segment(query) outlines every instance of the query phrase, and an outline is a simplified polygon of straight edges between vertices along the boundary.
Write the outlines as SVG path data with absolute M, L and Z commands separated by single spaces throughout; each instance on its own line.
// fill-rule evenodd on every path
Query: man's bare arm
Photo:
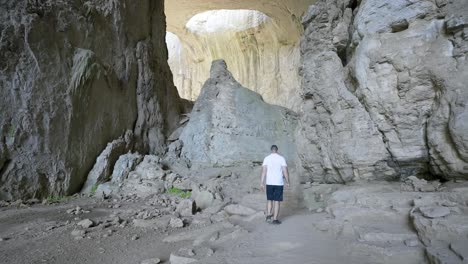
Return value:
M 286 183 L 289 187 L 290 183 L 289 178 L 289 174 L 287 166 L 283 166 L 282 169 L 283 175 L 286 180 Z
M 262 190 L 264 189 L 265 185 L 265 177 L 267 172 L 267 168 L 266 166 L 262 166 L 261 181 L 261 182 L 260 186 Z

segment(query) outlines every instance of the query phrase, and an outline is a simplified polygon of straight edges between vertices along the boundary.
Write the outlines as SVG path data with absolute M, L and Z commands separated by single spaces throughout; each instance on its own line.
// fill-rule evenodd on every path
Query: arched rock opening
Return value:
M 203 1 L 191 1 L 187 4 L 183 1 L 166 1 L 167 30 L 176 35 L 181 40 L 181 53 L 171 51 L 173 37 L 168 38 L 169 58 L 169 64 L 174 74 L 174 81 L 181 97 L 191 100 L 196 100 L 203 84 L 209 76 L 209 71 L 212 61 L 219 59 L 225 60 L 234 77 L 244 86 L 262 95 L 265 100 L 269 103 L 281 105 L 296 110 L 299 101 L 298 97 L 300 84 L 298 70 L 300 54 L 299 49 L 299 40 L 302 33 L 302 26 L 299 19 L 313 1 L 296 1 L 292 3 L 285 3 L 281 1 L 271 1 L 266 4 L 261 1 L 249 2 L 245 1 L 210 3 Z

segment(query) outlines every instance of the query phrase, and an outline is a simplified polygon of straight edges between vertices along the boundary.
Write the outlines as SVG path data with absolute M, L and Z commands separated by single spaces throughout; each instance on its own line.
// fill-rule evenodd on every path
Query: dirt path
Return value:
M 378 259 L 367 256 L 366 252 L 352 252 L 344 241 L 339 241 L 326 233 L 315 230 L 312 226 L 313 216 L 304 212 L 297 215 L 287 217 L 281 225 L 277 226 L 264 223 L 259 223 L 256 229 L 246 237 L 236 242 L 231 248 L 227 248 L 222 252 L 202 261 L 202 263 L 209 263 L 242 264 L 249 263 L 253 264 L 296 263 L 312 263 L 329 264 L 342 263 L 380 263 Z

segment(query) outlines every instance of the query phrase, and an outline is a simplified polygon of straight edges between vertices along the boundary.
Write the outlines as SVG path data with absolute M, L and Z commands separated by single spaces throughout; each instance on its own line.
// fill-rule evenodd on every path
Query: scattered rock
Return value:
M 138 240 L 139 238 L 139 236 L 137 235 L 133 235 L 131 238 L 132 241 Z
M 237 215 L 246 216 L 254 214 L 256 211 L 250 208 L 243 206 L 239 204 L 229 204 L 231 205 L 227 205 L 224 209 L 228 214 L 233 215 Z
M 418 239 L 408 239 L 404 241 L 404 244 L 409 247 L 416 247 L 420 245 L 420 243 Z
M 207 208 L 213 205 L 214 199 L 214 197 L 212 193 L 208 191 L 201 191 L 196 194 L 194 198 L 197 206 L 202 210 Z
M 170 227 L 173 228 L 180 228 L 184 226 L 183 220 L 179 218 L 171 218 L 169 224 Z
M 137 165 L 143 160 L 143 156 L 137 153 L 126 153 L 128 154 L 121 155 L 115 163 L 111 178 L 111 182 L 115 184 L 119 184 L 123 182 L 128 176 L 130 172 L 134 170 Z
M 90 211 L 88 210 L 84 210 L 79 206 L 76 207 L 71 209 L 68 209 L 66 212 L 66 213 L 74 215 L 78 215 L 86 213 L 90 213 Z
M 198 261 L 197 259 L 184 257 L 178 256 L 173 253 L 172 253 L 169 260 L 171 264 L 186 264 L 193 263 Z
M 82 227 L 86 229 L 87 228 L 93 227 L 95 224 L 92 220 L 88 219 L 84 219 L 77 223 L 77 225 Z
M 134 177 L 146 180 L 162 180 L 166 176 L 166 172 L 162 169 L 161 165 L 161 161 L 160 157 L 153 155 L 146 155 L 143 160 L 135 169 L 134 174 L 133 172 Z M 130 174 L 129 177 L 133 177 Z
M 177 212 L 182 216 L 192 216 L 196 211 L 196 205 L 195 201 L 188 199 L 184 199 L 177 205 L 176 212 Z
M 185 256 L 192 257 L 196 255 L 193 249 L 189 248 L 180 248 L 177 253 L 181 256 Z
M 446 216 L 450 214 L 450 209 L 446 207 L 420 207 L 419 209 L 423 215 L 424 216 L 428 218 L 437 218 Z
M 142 261 L 140 264 L 158 264 L 162 261 L 158 258 L 153 258 L 151 259 L 147 259 Z
M 120 155 L 124 154 L 126 150 L 127 143 L 123 137 L 120 138 L 109 143 L 107 146 L 97 158 L 93 168 L 89 173 L 86 181 L 81 192 L 86 193 L 91 193 L 94 186 L 96 186 L 100 183 L 105 182 L 109 180 L 112 172 L 111 170 L 118 159 Z
M 86 231 L 84 230 L 78 230 L 76 229 L 72 231 L 71 234 L 71 235 L 75 237 L 78 236 L 84 237 L 86 233 Z
M 195 255 L 199 257 L 208 257 L 213 255 L 214 253 L 213 249 L 206 247 L 195 248 Z
M 178 178 L 172 183 L 173 187 L 179 189 L 183 191 L 192 191 L 192 185 L 195 183 L 191 181 L 191 180 L 183 178 Z

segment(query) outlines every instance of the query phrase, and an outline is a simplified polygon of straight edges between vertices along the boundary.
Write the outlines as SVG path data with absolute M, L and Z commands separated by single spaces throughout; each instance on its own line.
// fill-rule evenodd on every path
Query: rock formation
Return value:
M 165 136 L 178 120 L 179 109 L 177 92 L 172 83 L 172 76 L 166 63 L 167 55 L 164 39 L 165 29 L 163 1 L 73 1 L 22 1 L 0 1 L 0 113 L 0 199 L 10 199 L 14 197 L 42 197 L 50 194 L 61 195 L 72 194 L 79 191 L 100 152 L 104 149 L 107 143 L 124 135 L 126 130 L 133 130 L 135 137 L 135 148 L 141 151 L 159 153 L 163 151 Z
M 218 167 L 244 164 L 261 163 L 265 155 L 269 153 L 269 149 L 272 144 L 278 144 L 281 153 L 290 160 L 294 158 L 296 154 L 294 136 L 297 120 L 295 113 L 282 107 L 267 104 L 262 99 L 260 95 L 242 86 L 236 81 L 228 70 L 224 60 L 214 61 L 211 70 L 211 75 L 205 84 L 198 99 L 193 108 L 190 119 L 180 136 L 182 143 L 181 157 L 188 161 L 194 167 L 202 166 L 207 167 L 213 166 Z
M 468 6 L 466 1 L 412 1 L 401 0 L 384 3 L 374 0 L 352 1 L 323 0 L 310 7 L 303 21 L 305 31 L 301 44 L 302 107 L 298 140 L 298 151 L 306 177 L 325 182 L 344 182 L 356 179 L 392 179 L 414 175 L 423 176 L 431 175 L 448 179 L 468 176 L 466 150 L 468 142 L 466 101 L 468 97 L 466 86 L 468 64 L 466 60 L 468 48 Z

